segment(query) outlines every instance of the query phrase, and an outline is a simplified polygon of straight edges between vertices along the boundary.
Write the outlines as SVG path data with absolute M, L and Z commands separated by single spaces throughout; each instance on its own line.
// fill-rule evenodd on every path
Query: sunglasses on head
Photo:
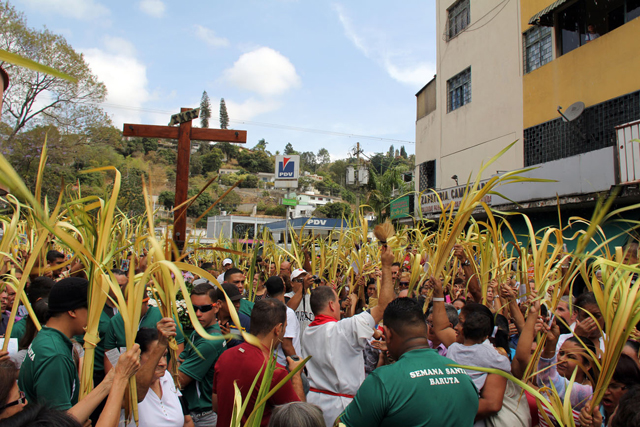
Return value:
M 204 313 L 211 311 L 213 308 L 213 304 L 209 304 L 207 305 L 193 305 L 195 311 L 197 312 L 198 310 Z

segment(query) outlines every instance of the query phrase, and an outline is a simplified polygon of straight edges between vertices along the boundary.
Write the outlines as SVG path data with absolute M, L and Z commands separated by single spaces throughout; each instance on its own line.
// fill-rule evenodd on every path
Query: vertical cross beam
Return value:
M 187 200 L 189 173 L 191 142 L 191 135 L 192 121 L 187 121 L 179 125 L 177 153 L 177 164 L 175 194 L 175 206 L 178 206 Z M 176 210 L 174 213 L 173 238 L 179 250 L 182 251 L 186 238 L 186 227 L 187 223 L 186 210 L 186 205 Z M 181 108 L 181 112 L 190 110 L 188 108 Z

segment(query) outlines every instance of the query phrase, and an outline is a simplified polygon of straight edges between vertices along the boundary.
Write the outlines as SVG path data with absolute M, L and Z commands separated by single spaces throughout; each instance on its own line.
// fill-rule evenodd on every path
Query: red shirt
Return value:
M 217 395 L 218 400 L 217 423 L 218 427 L 226 427 L 230 426 L 233 411 L 234 397 L 234 381 L 236 382 L 244 400 L 246 395 L 259 371 L 266 362 L 263 352 L 258 348 L 248 343 L 244 343 L 235 347 L 226 350 L 219 358 L 216 363 L 213 381 L 213 393 Z M 267 426 L 274 406 L 296 401 L 300 401 L 290 381 L 287 381 L 268 401 L 264 410 L 261 426 Z M 242 419 L 242 425 L 246 422 L 254 407 L 261 380 L 259 380 L 256 384 Z M 271 384 L 272 388 L 280 382 L 289 372 L 281 365 L 277 363 Z

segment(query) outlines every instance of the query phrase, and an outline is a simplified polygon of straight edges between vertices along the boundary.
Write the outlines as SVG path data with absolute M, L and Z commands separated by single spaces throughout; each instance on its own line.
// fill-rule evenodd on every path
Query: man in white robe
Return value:
M 382 282 L 377 306 L 355 316 L 340 320 L 340 306 L 337 293 L 330 287 L 322 286 L 311 291 L 310 304 L 316 319 L 304 330 L 302 342 L 302 357 L 313 356 L 306 365 L 310 386 L 310 391 L 307 397 L 308 402 L 318 405 L 322 410 L 327 427 L 332 427 L 335 420 L 345 409 L 351 401 L 365 378 L 363 351 L 368 339 L 372 337 L 375 327 L 382 319 L 385 308 L 394 298 L 394 293 L 391 269 L 394 258 L 390 249 L 385 244 L 381 250 L 382 272 Z

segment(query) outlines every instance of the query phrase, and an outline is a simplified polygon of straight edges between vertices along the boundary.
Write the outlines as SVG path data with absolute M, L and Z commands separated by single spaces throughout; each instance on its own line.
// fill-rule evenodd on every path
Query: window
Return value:
M 423 192 L 431 188 L 435 188 L 436 183 L 436 179 L 435 160 L 431 160 L 424 162 L 419 165 L 419 191 Z
M 470 67 L 448 80 L 447 84 L 448 90 L 448 112 L 453 111 L 471 102 L 471 69 Z
M 523 41 L 524 45 L 524 65 L 525 73 L 528 73 L 544 65 L 552 60 L 552 33 L 550 27 L 545 27 L 537 26 L 524 33 Z
M 560 50 L 559 55 L 563 55 L 598 38 L 640 16 L 640 0 L 610 0 L 605 2 L 594 0 L 582 0 L 574 3 L 556 14 L 556 37 L 559 41 Z
M 470 0 L 460 0 L 448 9 L 448 29 L 447 34 L 449 39 L 450 39 L 456 36 L 468 26 L 470 22 Z

